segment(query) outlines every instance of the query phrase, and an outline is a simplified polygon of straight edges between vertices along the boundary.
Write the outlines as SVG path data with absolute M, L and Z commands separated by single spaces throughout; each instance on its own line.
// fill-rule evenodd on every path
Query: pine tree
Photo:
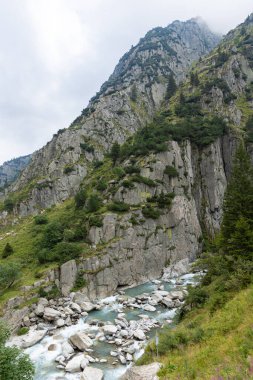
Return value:
M 240 251 L 240 247 L 239 240 L 248 239 L 248 229 L 253 229 L 253 171 L 250 159 L 242 142 L 236 152 L 231 176 L 224 199 L 224 212 L 221 230 L 221 241 L 222 247 L 225 253 L 234 254 Z M 241 239 L 238 239 L 238 234 L 241 230 Z M 245 253 L 245 249 L 241 249 L 242 254 Z M 238 245 L 238 251 L 235 245 L 237 241 Z M 243 231 L 245 232 L 243 236 Z
M 120 155 L 120 146 L 118 142 L 115 142 L 112 146 L 110 154 L 110 156 L 112 160 L 114 165 L 115 165 L 116 162 Z
M 177 87 L 174 77 L 175 76 L 171 73 L 169 77 L 167 88 L 166 95 L 165 97 L 167 101 L 168 100 L 175 94 Z

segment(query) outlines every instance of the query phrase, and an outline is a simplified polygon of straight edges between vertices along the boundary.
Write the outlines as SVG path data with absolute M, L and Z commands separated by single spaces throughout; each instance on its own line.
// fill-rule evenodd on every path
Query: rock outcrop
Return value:
M 18 180 L 12 187 L 10 191 L 19 191 L 32 181 L 36 183 L 31 190 L 28 198 L 20 202 L 16 207 L 15 212 L 22 216 L 36 213 L 41 208 L 45 208 L 60 203 L 75 193 L 83 179 L 87 174 L 87 168 L 92 159 L 100 160 L 105 152 L 109 149 L 115 140 L 122 144 L 127 137 L 151 120 L 164 99 L 170 75 L 173 74 L 177 84 L 185 79 L 187 71 L 191 64 L 210 51 L 219 42 L 220 37 L 210 31 L 204 23 L 196 19 L 185 22 L 177 21 L 165 28 L 156 28 L 147 33 L 145 37 L 122 58 L 107 82 L 103 84 L 99 93 L 90 101 L 89 105 L 73 123 L 69 129 L 60 130 L 46 146 L 32 155 L 30 164 L 24 171 Z

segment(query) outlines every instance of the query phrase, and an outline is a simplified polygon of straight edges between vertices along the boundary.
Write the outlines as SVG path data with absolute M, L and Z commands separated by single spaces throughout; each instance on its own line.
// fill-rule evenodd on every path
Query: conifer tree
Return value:
M 247 153 L 243 143 L 241 143 L 235 155 L 232 173 L 225 196 L 224 203 L 224 211 L 223 220 L 221 228 L 221 243 L 224 252 L 232 255 L 245 254 L 245 246 L 250 247 L 251 244 L 249 234 L 249 230 L 253 230 L 253 171 L 249 156 Z M 240 239 L 238 234 L 240 234 Z
M 166 95 L 166 100 L 168 100 L 175 94 L 177 87 L 174 77 L 175 76 L 171 73 L 169 77 L 167 88 Z
M 112 159 L 114 166 L 116 162 L 120 155 L 120 146 L 118 142 L 115 142 L 112 146 L 110 154 L 110 156 Z

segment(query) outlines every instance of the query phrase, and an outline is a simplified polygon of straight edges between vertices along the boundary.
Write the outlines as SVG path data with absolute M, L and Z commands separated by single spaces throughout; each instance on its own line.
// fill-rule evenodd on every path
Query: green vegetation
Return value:
M 159 218 L 161 214 L 159 210 L 155 208 L 150 205 L 148 205 L 142 208 L 142 213 L 145 218 L 157 219 Z
M 0 320 L 0 380 L 32 380 L 35 372 L 34 367 L 28 355 L 23 353 L 16 347 L 6 347 L 6 342 L 10 335 L 8 330 Z
M 174 95 L 177 89 L 177 87 L 174 77 L 173 73 L 171 73 L 169 77 L 167 88 L 166 92 L 165 99 L 168 100 Z
M 164 174 L 168 175 L 170 177 L 176 177 L 178 176 L 178 172 L 176 168 L 172 166 L 168 165 L 167 165 L 164 171 Z
M 173 194 L 175 193 L 169 193 L 165 194 L 163 191 L 161 194 L 157 195 L 147 198 L 147 201 L 151 203 L 157 203 L 157 206 L 161 209 L 166 208 L 170 209 L 172 202 L 173 199 L 175 195 Z
M 69 174 L 75 170 L 75 166 L 72 164 L 67 164 L 64 168 L 64 174 Z
M 29 332 L 29 328 L 27 327 L 23 327 L 19 328 L 19 330 L 17 331 L 17 335 L 20 336 L 27 334 Z
M 40 225 L 47 224 L 48 222 L 48 220 L 46 216 L 42 214 L 35 216 L 34 219 L 35 224 Z
M 76 292 L 77 291 L 83 288 L 87 285 L 87 281 L 84 279 L 82 271 L 81 273 L 80 271 L 77 275 L 74 287 L 73 287 L 72 291 Z
M 157 185 L 157 183 L 153 180 L 147 177 L 144 177 L 140 175 L 137 174 L 131 177 L 131 179 L 132 182 L 142 183 L 148 186 L 152 187 L 156 187 Z
M 2 257 L 3 259 L 9 257 L 14 251 L 12 246 L 8 243 L 7 242 L 4 248 L 2 253 Z
M 0 293 L 9 288 L 19 279 L 20 275 L 20 267 L 18 264 L 10 262 L 6 263 L 0 264 Z
M 123 202 L 117 201 L 116 201 L 112 202 L 112 203 L 107 206 L 109 207 L 107 207 L 109 211 L 120 212 L 125 212 L 129 211 L 130 207 L 129 205 Z
M 114 165 L 115 165 L 117 160 L 119 159 L 120 155 L 120 146 L 118 142 L 115 142 L 112 146 L 109 156 L 111 157 L 113 164 Z
M 242 380 L 251 378 L 253 367 L 253 341 L 252 320 L 251 316 L 253 311 L 253 175 L 253 169 L 248 155 L 242 142 L 235 155 L 233 168 L 224 201 L 224 213 L 220 235 L 209 246 L 209 252 L 203 254 L 196 264 L 197 268 L 205 271 L 198 286 L 188 288 L 188 295 L 178 315 L 179 325 L 173 330 L 166 328 L 161 335 L 158 350 L 164 365 L 159 374 L 161 379 L 220 379 L 235 379 Z M 139 365 L 152 361 L 156 348 L 152 342 L 146 350 L 145 354 L 139 361 Z

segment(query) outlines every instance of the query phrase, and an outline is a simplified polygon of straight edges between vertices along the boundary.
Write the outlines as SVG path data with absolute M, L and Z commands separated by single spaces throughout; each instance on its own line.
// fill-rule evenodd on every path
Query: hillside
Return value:
M 216 48 L 219 38 L 194 19 L 184 23 L 176 21 L 165 29 L 157 28 L 152 31 L 124 56 L 107 83 L 68 129 L 59 131 L 47 145 L 33 155 L 30 163 L 15 183 L 11 185 L 8 195 L 1 207 L 1 230 L 0 251 L 9 243 L 14 251 L 7 257 L 1 259 L 1 265 L 16 263 L 22 275 L 12 285 L 5 288 L 1 297 L 2 304 L 12 296 L 18 297 L 8 302 L 6 318 L 13 318 L 13 324 L 19 324 L 24 315 L 19 310 L 13 314 L 13 306 L 20 309 L 36 301 L 39 294 L 50 291 L 67 295 L 78 282 L 83 293 L 92 299 L 112 294 L 119 287 L 132 285 L 161 275 L 164 267 L 185 258 L 192 262 L 200 254 L 207 240 L 219 231 L 222 215 L 223 199 L 231 169 L 231 163 L 239 138 L 244 137 L 248 144 L 248 150 L 252 152 L 252 116 L 253 112 L 252 17 L 227 35 Z

